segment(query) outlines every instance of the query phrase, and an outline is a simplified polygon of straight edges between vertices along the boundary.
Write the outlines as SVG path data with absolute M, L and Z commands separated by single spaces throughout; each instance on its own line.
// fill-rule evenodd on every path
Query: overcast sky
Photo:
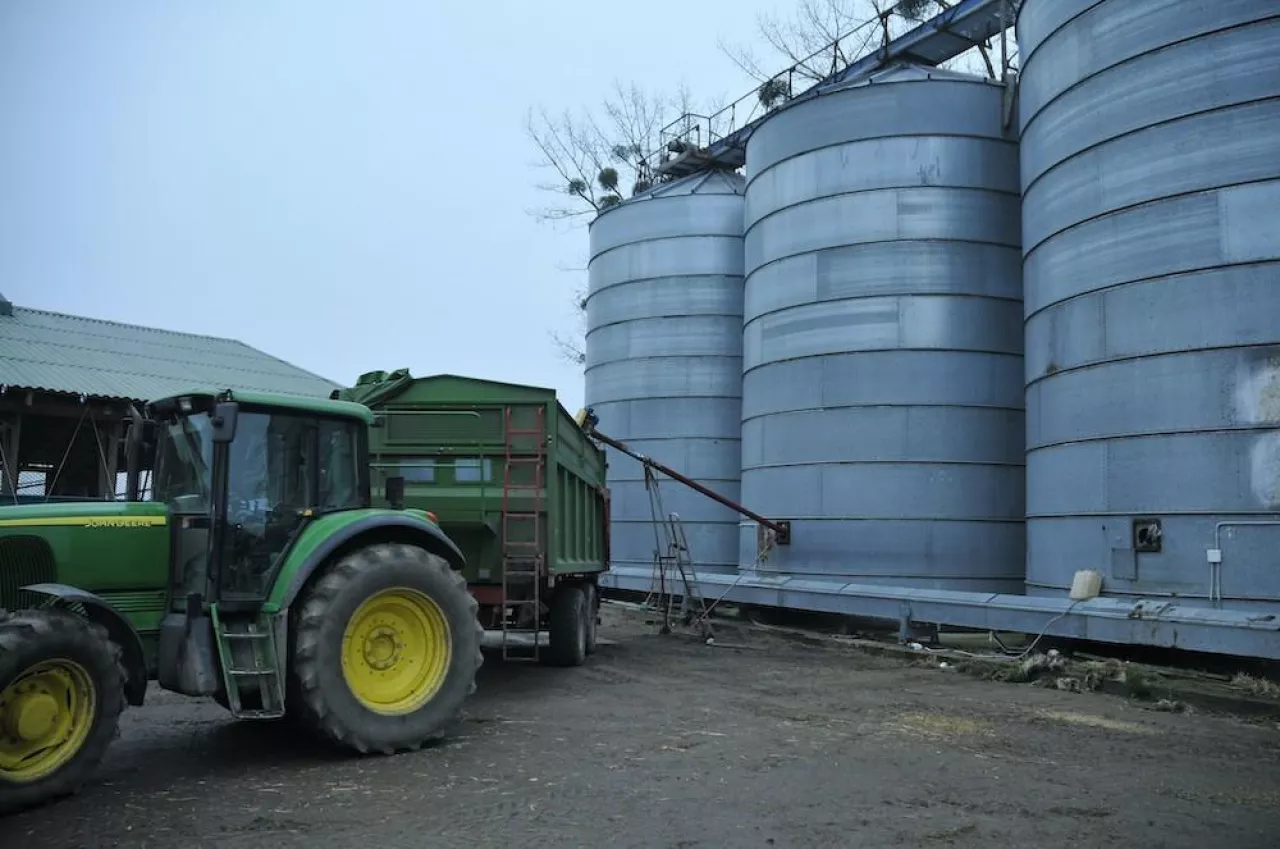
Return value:
M 788 9 L 786 0 L 697 3 L 673 0 L 626 4 L 584 0 L 453 2 L 419 0 L 159 2 L 155 0 L 9 0 L 0 5 L 0 291 L 18 305 L 235 338 L 346 384 L 367 369 L 409 367 L 417 374 L 448 372 L 555 387 L 571 412 L 582 403 L 581 369 L 563 361 L 548 334 L 575 328 L 570 296 L 586 277 L 559 269 L 585 263 L 586 230 L 540 224 L 527 211 L 547 202 L 532 186 L 543 179 L 523 130 L 526 109 L 541 103 L 554 110 L 598 102 L 614 77 L 669 91 L 683 81 L 699 96 L 736 98 L 752 85 L 717 48 L 717 41 L 753 42 L 757 12 Z

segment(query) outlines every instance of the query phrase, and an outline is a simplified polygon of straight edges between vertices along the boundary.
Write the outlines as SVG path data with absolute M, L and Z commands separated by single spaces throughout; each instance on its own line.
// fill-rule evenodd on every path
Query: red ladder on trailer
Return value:
M 542 524 L 545 457 L 545 435 L 544 408 L 537 405 L 534 428 L 518 428 L 514 426 L 513 407 L 506 407 L 504 415 L 505 445 L 501 525 L 502 565 L 502 659 L 539 659 L 539 625 L 542 603 L 540 592 L 544 569 Z M 532 634 L 532 657 L 510 644 L 508 638 L 511 632 Z M 519 626 L 531 620 L 533 629 Z

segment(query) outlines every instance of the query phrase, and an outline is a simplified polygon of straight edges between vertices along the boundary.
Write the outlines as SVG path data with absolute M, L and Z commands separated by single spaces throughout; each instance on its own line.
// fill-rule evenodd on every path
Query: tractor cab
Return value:
M 219 603 L 223 612 L 257 612 L 267 601 L 284 559 L 307 524 L 334 512 L 367 508 L 371 505 L 367 461 L 367 428 L 373 418 L 367 409 L 357 404 L 297 401 L 239 393 L 181 395 L 150 403 L 146 427 L 136 429 L 139 438 L 151 441 L 155 459 L 151 485 L 154 500 L 168 507 L 175 529 L 169 605 L 174 612 Z
M 370 508 L 371 500 L 367 467 L 367 429 L 373 418 L 367 408 L 357 404 L 229 392 L 219 394 L 195 392 L 152 401 L 130 437 L 143 443 L 130 457 L 154 456 L 151 484 L 153 502 L 166 508 L 170 524 L 171 558 L 158 654 L 158 675 L 162 687 L 189 695 L 213 695 L 239 715 L 281 715 L 285 707 L 278 648 L 286 626 L 278 604 L 270 604 L 286 561 L 309 526 L 333 514 Z M 129 463 L 129 492 L 138 492 L 139 462 Z

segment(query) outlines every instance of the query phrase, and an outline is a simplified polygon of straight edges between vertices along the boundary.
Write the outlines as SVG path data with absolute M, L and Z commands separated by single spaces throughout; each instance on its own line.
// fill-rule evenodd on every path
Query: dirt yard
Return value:
M 320 750 L 281 726 L 232 722 L 214 705 L 159 693 L 146 708 L 131 711 L 101 773 L 102 782 L 74 798 L 0 821 L 0 847 L 276 847 L 414 849 L 445 847 L 1030 847 L 1280 847 L 1280 728 L 1218 716 L 1160 713 L 1116 697 L 981 681 L 956 673 L 838 648 L 816 648 L 755 631 L 720 630 L 719 641 L 736 647 L 709 647 L 692 638 L 658 635 L 635 614 L 608 609 L 601 635 L 611 640 L 582 669 L 560 670 L 488 661 L 463 724 L 447 742 L 412 756 L 357 758 Z

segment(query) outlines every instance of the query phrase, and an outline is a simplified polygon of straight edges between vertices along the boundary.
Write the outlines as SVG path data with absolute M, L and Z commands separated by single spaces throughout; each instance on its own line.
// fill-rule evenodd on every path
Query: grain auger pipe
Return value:
M 578 412 L 576 421 L 585 433 L 594 440 L 631 457 L 646 467 L 659 472 L 751 520 L 772 533 L 774 545 L 787 545 L 790 541 L 790 521 L 771 520 L 683 475 L 659 462 L 596 430 L 599 420 L 590 407 Z

